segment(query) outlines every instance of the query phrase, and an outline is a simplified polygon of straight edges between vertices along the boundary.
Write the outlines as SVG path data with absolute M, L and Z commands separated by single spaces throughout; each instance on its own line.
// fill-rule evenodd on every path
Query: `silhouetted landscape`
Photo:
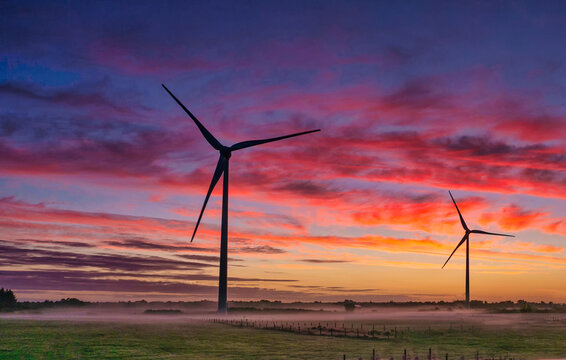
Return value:
M 541 302 L 537 303 L 521 301 L 489 302 L 471 301 L 472 310 L 466 307 L 465 301 L 445 302 L 357 302 L 350 300 L 333 302 L 232 301 L 228 303 L 228 315 L 217 315 L 217 303 L 213 301 L 175 302 L 168 301 L 84 302 L 74 298 L 67 298 L 59 301 L 21 302 L 1 307 L 0 323 L 4 353 L 9 357 L 20 353 L 24 333 L 38 340 L 26 346 L 26 353 L 35 356 L 43 351 L 43 344 L 51 344 L 50 355 L 57 357 L 138 357 L 143 356 L 162 357 L 170 353 L 201 358 L 224 356 L 233 359 L 252 357 L 281 359 L 290 358 L 356 358 L 375 359 L 382 358 L 411 359 L 422 356 L 434 358 L 527 359 L 549 356 L 558 357 L 564 354 L 563 335 L 566 330 L 566 305 Z
M 254 301 L 228 301 L 228 309 L 230 314 L 251 313 L 319 312 L 346 312 L 357 313 L 387 311 L 392 309 L 403 310 L 434 311 L 451 311 L 465 309 L 465 301 L 458 301 L 448 302 L 442 301 L 434 302 L 430 301 L 420 302 L 416 301 L 406 302 L 358 302 L 347 300 L 340 302 L 288 302 L 264 300 Z M 7 301 L 0 301 L 0 311 L 5 312 L 71 307 L 87 307 L 93 309 L 117 309 L 122 308 L 129 309 L 133 308 L 150 310 L 159 309 L 165 312 L 169 310 L 173 311 L 177 310 L 190 313 L 206 314 L 216 312 L 217 302 L 207 300 L 186 302 L 154 301 L 138 300 L 140 301 L 96 302 L 81 301 L 75 298 L 66 298 L 58 301 L 31 302 L 27 301 L 21 302 L 11 300 Z M 558 304 L 551 302 L 529 302 L 521 300 L 515 302 L 511 301 L 492 302 L 471 300 L 471 307 L 475 310 L 480 310 L 495 313 L 566 313 L 566 304 Z

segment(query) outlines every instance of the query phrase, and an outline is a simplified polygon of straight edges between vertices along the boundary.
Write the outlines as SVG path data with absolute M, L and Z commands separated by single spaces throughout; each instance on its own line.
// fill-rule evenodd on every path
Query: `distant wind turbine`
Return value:
M 461 245 L 466 241 L 466 307 L 470 309 L 470 300 L 469 277 L 469 235 L 472 233 L 492 235 L 510 237 L 514 237 L 514 235 L 510 235 L 497 233 L 493 233 L 480 230 L 470 230 L 467 226 L 450 191 L 449 192 L 450 196 L 456 208 L 460 218 L 461 223 L 465 231 L 465 233 L 463 237 L 442 267 L 444 268 L 452 256 Z
M 221 232 L 220 266 L 219 275 L 218 312 L 222 314 L 227 313 L 227 281 L 228 219 L 228 197 L 229 161 L 232 151 L 240 150 L 246 148 L 262 144 L 302 135 L 319 131 L 320 129 L 313 130 L 272 138 L 239 142 L 229 147 L 222 145 L 199 121 L 169 90 L 166 86 L 162 84 L 163 87 L 169 94 L 183 109 L 195 123 L 204 137 L 213 148 L 219 151 L 220 154 L 216 168 L 193 233 L 191 238 L 191 242 L 193 241 L 209 198 L 214 188 L 223 173 L 224 174 L 223 183 L 222 211 Z

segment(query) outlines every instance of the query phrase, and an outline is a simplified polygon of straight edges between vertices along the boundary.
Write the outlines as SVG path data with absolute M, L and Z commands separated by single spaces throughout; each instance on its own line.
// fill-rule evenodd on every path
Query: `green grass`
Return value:
M 395 339 L 383 340 L 372 340 L 296 334 L 279 331 L 232 327 L 227 325 L 210 323 L 128 323 L 8 320 L 0 319 L 0 359 L 316 359 L 342 359 L 342 354 L 346 354 L 349 359 L 370 358 L 373 349 L 384 358 L 394 357 L 399 360 L 405 347 L 412 356 L 419 355 L 420 360 L 425 358 L 430 346 L 434 354 L 443 359 L 446 352 L 453 359 L 459 359 L 463 355 L 468 359 L 474 358 L 477 350 L 481 357 L 506 356 L 527 359 L 546 357 L 566 357 L 566 323 L 530 325 L 511 328 L 507 326 L 482 327 L 467 323 L 450 329 L 447 324 L 434 324 L 429 331 L 430 322 L 411 322 L 412 329 Z M 387 327 L 397 324 L 400 328 L 408 324 L 389 322 Z

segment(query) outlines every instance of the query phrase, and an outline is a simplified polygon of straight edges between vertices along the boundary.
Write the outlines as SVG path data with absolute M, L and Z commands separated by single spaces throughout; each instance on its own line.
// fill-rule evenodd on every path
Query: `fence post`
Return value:
M 432 351 L 430 347 L 429 349 L 428 360 L 432 360 Z
M 403 360 L 407 360 L 407 351 L 405 348 L 404 351 Z
M 346 355 L 344 354 L 343 356 L 343 360 L 346 360 Z
M 476 351 L 476 360 L 479 360 L 479 351 Z
M 373 349 L 372 356 L 372 360 L 376 360 L 375 357 L 375 349 Z
M 446 355 L 445 360 L 448 360 L 448 353 L 446 353 Z

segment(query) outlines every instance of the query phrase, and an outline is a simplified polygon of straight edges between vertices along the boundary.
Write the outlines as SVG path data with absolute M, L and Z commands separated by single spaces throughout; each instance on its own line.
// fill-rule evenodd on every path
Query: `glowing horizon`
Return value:
M 564 75 L 563 12 L 532 3 L 518 3 L 503 10 L 495 4 L 452 4 L 330 3 L 184 4 L 181 12 L 171 3 L 163 6 L 32 3 L 6 5 L 0 28 L 5 37 L 0 67 L 0 287 L 11 288 L 22 301 L 78 297 L 84 300 L 215 300 L 217 295 L 221 188 L 220 181 L 209 202 L 194 243 L 188 244 L 217 160 L 196 127 L 160 87 L 164 82 L 223 144 L 320 128 L 321 132 L 305 141 L 291 139 L 234 153 L 231 160 L 228 300 L 262 299 L 279 300 L 455 300 L 464 298 L 464 251 L 461 247 L 444 269 L 440 268 L 462 236 L 459 218 L 449 196 L 451 190 L 470 228 L 514 234 L 516 238 L 496 238 L 475 234 L 471 239 L 471 300 L 514 300 L 566 302 L 563 280 L 566 273 L 566 109 L 562 79 Z M 198 14 L 189 23 L 184 16 L 188 13 Z

